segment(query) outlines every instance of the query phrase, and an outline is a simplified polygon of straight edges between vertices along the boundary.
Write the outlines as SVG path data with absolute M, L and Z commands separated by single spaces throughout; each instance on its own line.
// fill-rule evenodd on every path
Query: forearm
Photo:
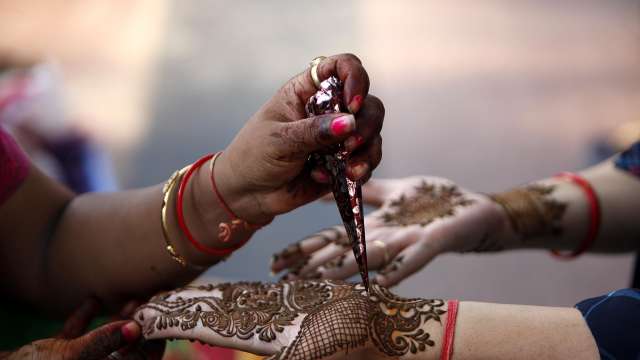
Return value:
M 583 189 L 572 182 L 555 178 L 551 178 L 537 182 L 532 185 L 492 196 L 506 211 L 510 204 L 521 209 L 514 212 L 505 211 L 507 219 L 497 234 L 506 248 L 539 248 L 565 250 L 574 250 L 587 238 L 590 222 L 594 220 L 589 211 L 590 202 Z M 603 252 L 623 252 L 637 249 L 640 236 L 640 224 L 634 215 L 640 213 L 640 179 L 614 167 L 612 161 L 608 161 L 578 173 L 589 182 L 596 194 L 600 209 L 600 224 L 598 232 L 590 251 Z
M 162 185 L 142 189 L 114 193 L 73 195 L 35 170 L 32 177 L 11 202 L 2 208 L 11 218 L 2 218 L 6 228 L 2 233 L 9 241 L 3 241 L 3 255 L 11 275 L 4 286 L 17 296 L 57 311 L 67 310 L 91 294 L 110 304 L 127 299 L 147 296 L 159 289 L 181 285 L 194 278 L 200 271 L 191 266 L 183 267 L 171 258 L 166 249 L 162 233 L 160 212 L 162 199 Z M 224 248 L 244 239 L 234 237 L 230 243 L 222 244 L 218 239 L 217 223 L 227 220 L 227 216 L 215 201 L 203 167 L 197 171 L 185 190 L 185 219 L 195 238 L 207 246 Z M 178 227 L 175 212 L 175 190 L 168 204 L 168 224 L 170 242 L 190 264 L 212 265 L 221 259 L 198 251 L 188 242 Z M 28 219 L 22 226 L 11 219 Z M 246 232 L 241 235 L 246 239 L 252 232 Z M 64 297 L 50 297 L 64 292 Z M 205 217 L 210 223 L 204 224 Z
M 461 302 L 459 306 L 452 360 L 475 359 L 598 359 L 598 353 L 596 345 L 590 332 L 579 311 L 571 308 L 560 308 L 468 302 Z

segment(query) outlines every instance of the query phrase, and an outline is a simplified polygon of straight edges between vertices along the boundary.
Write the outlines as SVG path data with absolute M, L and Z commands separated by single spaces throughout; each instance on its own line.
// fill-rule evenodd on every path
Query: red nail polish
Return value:
M 363 144 L 364 143 L 364 139 L 361 135 L 357 134 L 353 137 L 355 137 L 356 145 L 357 146 L 359 146 Z
M 315 176 L 317 181 L 324 183 L 328 183 L 330 180 L 330 178 L 326 172 L 320 170 L 316 170 L 315 172 L 314 170 L 314 176 Z
M 132 343 L 136 341 L 137 337 L 134 330 L 131 329 L 132 326 L 138 326 L 134 324 L 136 323 L 130 322 L 121 327 L 121 332 L 124 339 L 127 343 Z
M 336 136 L 340 136 L 345 134 L 351 132 L 355 126 L 355 118 L 351 115 L 346 115 L 334 119 L 331 124 L 330 128 L 332 133 Z
M 359 110 L 362 103 L 363 98 L 361 95 L 358 95 L 354 96 L 348 106 L 349 109 L 351 113 L 355 113 Z

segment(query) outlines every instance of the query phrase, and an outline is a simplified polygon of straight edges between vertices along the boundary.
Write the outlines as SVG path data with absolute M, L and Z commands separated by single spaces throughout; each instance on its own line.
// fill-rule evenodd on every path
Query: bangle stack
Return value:
M 261 225 L 250 224 L 236 216 L 223 199 L 216 185 L 213 171 L 215 162 L 221 152 L 218 153 L 205 155 L 189 166 L 175 172 L 169 179 L 163 188 L 163 199 L 161 209 L 162 230 L 165 242 L 165 247 L 171 258 L 183 266 L 187 266 L 188 264 L 185 258 L 178 254 L 170 239 L 167 221 L 167 209 L 173 189 L 178 185 L 178 191 L 175 206 L 179 228 L 190 243 L 201 252 L 221 258 L 226 258 L 233 252 L 243 246 L 248 240 L 250 236 L 247 236 L 236 245 L 223 248 L 218 248 L 204 245 L 196 239 L 188 227 L 184 214 L 184 197 L 188 183 L 195 171 L 211 159 L 210 176 L 213 190 L 220 204 L 227 214 L 231 219 L 227 222 L 221 222 L 218 226 L 218 238 L 221 242 L 226 243 L 230 241 L 235 230 L 242 229 L 252 231 L 259 229 Z

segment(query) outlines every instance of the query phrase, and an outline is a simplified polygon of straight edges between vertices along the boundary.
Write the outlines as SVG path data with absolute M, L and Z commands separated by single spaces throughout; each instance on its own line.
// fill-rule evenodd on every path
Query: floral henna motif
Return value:
M 455 185 L 431 185 L 424 181 L 416 189 L 416 194 L 410 197 L 403 195 L 398 199 L 390 203 L 392 210 L 383 214 L 382 219 L 387 225 L 402 226 L 417 224 L 424 226 L 439 218 L 443 218 L 454 215 L 456 208 L 471 205 L 475 201 L 464 197 L 464 196 Z
M 427 332 L 421 327 L 431 319 L 441 324 L 440 316 L 447 312 L 441 308 L 445 305 L 444 300 L 432 299 L 406 299 L 395 296 L 385 288 L 377 286 L 375 294 L 370 298 L 379 308 L 371 313 L 370 329 L 373 342 L 380 351 L 390 356 L 399 356 L 406 355 L 409 351 L 414 354 L 420 351 L 425 351 L 427 346 L 432 347 L 436 344 Z
M 157 330 L 162 330 L 168 327 L 180 326 L 181 330 L 186 331 L 194 328 L 200 324 L 225 337 L 237 337 L 241 339 L 248 339 L 257 334 L 260 340 L 270 342 L 276 338 L 276 333 L 282 332 L 285 326 L 291 325 L 297 314 L 284 304 L 281 284 L 238 283 L 196 288 L 200 290 L 211 291 L 218 290 L 221 294 L 220 298 L 212 296 L 187 298 L 178 297 L 172 300 L 168 299 L 171 294 L 162 294 L 151 299 L 150 303 L 144 306 L 158 311 L 162 314 L 156 320 L 143 330 L 145 335 L 150 335 Z
M 555 186 L 535 184 L 522 188 L 513 189 L 504 193 L 491 195 L 491 199 L 500 205 L 504 210 L 515 232 L 521 236 L 524 240 L 537 237 L 548 236 L 559 236 L 562 232 L 562 226 L 561 221 L 567 208 L 567 204 L 553 199 L 548 196 L 555 190 Z
M 257 335 L 260 341 L 272 342 L 289 326 L 294 326 L 298 317 L 303 316 L 298 333 L 292 341 L 271 358 L 276 359 L 294 359 L 317 360 L 337 353 L 363 347 L 370 339 L 378 350 L 389 356 L 397 357 L 424 351 L 435 344 L 425 326 L 431 320 L 441 324 L 440 316 L 445 313 L 443 300 L 408 299 L 400 298 L 375 283 L 368 294 L 364 286 L 335 281 L 324 280 L 320 281 L 297 281 L 272 284 L 251 283 L 225 284 L 183 288 L 185 293 L 195 290 L 196 297 L 182 297 L 172 293 L 160 294 L 138 310 L 136 318 L 145 324 L 143 331 L 146 337 L 169 327 L 177 327 L 183 331 L 188 331 L 200 326 L 223 336 L 247 340 Z M 157 317 L 146 322 L 142 314 L 146 308 L 160 313 Z

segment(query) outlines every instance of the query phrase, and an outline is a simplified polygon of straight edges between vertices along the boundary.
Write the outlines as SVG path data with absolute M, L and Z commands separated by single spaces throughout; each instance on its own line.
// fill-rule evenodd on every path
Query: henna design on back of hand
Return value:
M 368 295 L 362 285 L 351 284 L 337 281 L 324 280 L 320 281 L 296 281 L 271 284 L 255 283 L 242 283 L 187 287 L 178 291 L 157 295 L 147 304 L 138 309 L 136 319 L 144 324 L 143 333 L 148 337 L 169 328 L 179 329 L 188 334 L 198 327 L 225 337 L 234 337 L 242 341 L 253 339 L 268 343 L 276 341 L 288 344 L 275 355 L 273 359 L 300 359 L 311 360 L 322 359 L 342 351 L 346 352 L 364 347 L 370 340 L 378 351 L 386 355 L 395 357 L 422 352 L 436 345 L 425 326 L 432 322 L 441 323 L 440 316 L 445 313 L 443 300 L 404 299 L 375 284 Z M 284 328 L 296 326 L 299 321 L 299 329 L 294 339 L 283 340 Z M 145 312 L 154 314 L 152 318 L 143 316 Z M 188 296 L 191 290 L 197 296 Z

